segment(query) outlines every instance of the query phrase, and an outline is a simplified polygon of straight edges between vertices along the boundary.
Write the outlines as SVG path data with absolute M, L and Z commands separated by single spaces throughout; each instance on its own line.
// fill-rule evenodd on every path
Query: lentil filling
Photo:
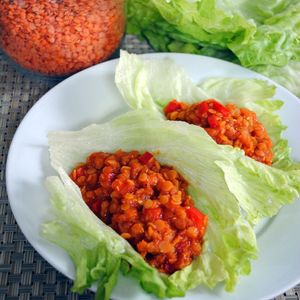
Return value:
M 164 109 L 165 116 L 170 120 L 184 121 L 188 123 L 197 125 L 205 129 L 208 134 L 219 144 L 230 145 L 244 150 L 246 155 L 260 162 L 270 165 L 272 164 L 273 155 L 272 150 L 272 142 L 266 130 L 257 118 L 256 113 L 245 108 L 239 108 L 231 103 L 225 105 L 225 106 L 213 99 L 209 99 L 192 105 L 189 104 L 172 100 Z
M 208 220 L 207 216 L 194 207 L 193 202 L 187 191 L 188 184 L 176 170 L 169 166 L 162 166 L 150 152 L 142 154 L 136 151 L 126 152 L 119 150 L 113 154 L 101 152 L 92 153 L 87 159 L 85 163 L 81 164 L 72 170 L 70 177 L 80 188 L 84 200 L 93 212 L 104 222 L 116 231 L 134 247 L 150 265 L 165 273 L 170 274 L 190 264 L 194 258 L 200 255 L 203 240 Z

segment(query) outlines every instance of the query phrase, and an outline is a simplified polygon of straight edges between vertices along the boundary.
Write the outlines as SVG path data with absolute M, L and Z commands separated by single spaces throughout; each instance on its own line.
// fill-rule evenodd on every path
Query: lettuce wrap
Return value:
M 282 133 L 286 128 L 277 113 L 284 101 L 272 99 L 276 91 L 276 87 L 267 81 L 255 78 L 251 79 L 225 78 L 210 78 L 198 84 L 193 83 L 186 73 L 184 69 L 177 65 L 169 59 L 144 59 L 134 54 L 129 54 L 125 51 L 121 51 L 120 59 L 116 69 L 115 80 L 117 86 L 124 100 L 131 108 L 136 109 L 142 108 L 160 112 L 163 118 L 163 108 L 173 99 L 190 103 L 194 103 L 208 99 L 213 98 L 224 104 L 231 102 L 240 107 L 244 107 L 256 112 L 258 118 L 262 123 L 266 129 L 273 143 L 273 153 L 274 151 L 273 167 L 284 169 L 299 169 L 299 163 L 294 163 L 290 157 L 291 150 L 286 139 L 282 138 Z
M 224 283 L 227 291 L 232 291 L 241 275 L 248 275 L 251 271 L 251 260 L 256 259 L 258 254 L 254 225 L 258 223 L 264 218 L 274 216 L 282 206 L 292 202 L 300 193 L 300 172 L 296 164 L 290 159 L 287 142 L 280 137 L 284 127 L 275 112 L 283 103 L 279 101 L 269 101 L 276 89 L 262 80 L 212 79 L 197 86 L 192 83 L 183 70 L 170 61 L 143 60 L 134 55 L 123 53 L 116 72 L 116 83 L 126 102 L 136 109 L 103 124 L 93 124 L 79 131 L 51 132 L 49 136 L 49 147 L 51 163 L 59 175 L 48 177 L 46 183 L 53 209 L 53 220 L 42 225 L 42 236 L 61 247 L 71 256 L 76 268 L 76 277 L 72 291 L 81 292 L 93 284 L 97 285 L 96 298 L 108 300 L 117 281 L 119 272 L 136 279 L 144 290 L 160 298 L 184 296 L 186 291 L 202 284 L 212 289 L 219 283 Z M 185 268 L 170 275 L 162 274 L 148 264 L 129 243 L 93 214 L 84 201 L 79 188 L 68 176 L 69 172 L 80 162 L 84 161 L 89 154 L 96 151 L 113 152 L 119 149 L 126 151 L 136 150 L 153 152 L 160 163 L 172 166 L 189 182 L 188 191 L 192 197 L 197 208 L 209 216 L 209 221 L 201 255 Z M 241 149 L 216 144 L 204 129 L 190 124 L 165 120 L 161 112 L 164 105 L 172 98 L 189 102 L 197 101 L 213 97 L 224 102 L 233 98 L 244 106 L 250 107 L 260 115 L 265 125 L 271 129 L 270 134 L 278 150 L 274 166 L 270 167 L 247 157 Z M 164 83 L 171 89 L 164 90 Z M 168 77 L 169 72 L 174 76 Z

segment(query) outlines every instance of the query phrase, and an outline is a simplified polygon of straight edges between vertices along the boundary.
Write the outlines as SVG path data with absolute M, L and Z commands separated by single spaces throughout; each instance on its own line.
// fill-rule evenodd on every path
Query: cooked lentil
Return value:
M 174 120 L 183 121 L 200 126 L 205 129 L 208 134 L 219 144 L 230 145 L 244 150 L 246 155 L 260 162 L 271 165 L 273 159 L 272 142 L 266 130 L 257 118 L 256 113 L 245 108 L 239 108 L 235 105 L 231 103 L 225 105 L 225 106 L 213 99 L 208 100 L 193 104 L 189 104 L 173 100 L 163 109 L 168 120 Z
M 92 211 L 104 222 L 115 230 L 137 250 L 148 263 L 162 272 L 169 274 L 181 269 L 190 264 L 195 257 L 200 255 L 203 237 L 207 226 L 208 218 L 193 206 L 193 201 L 186 191 L 188 184 L 176 170 L 169 166 L 161 166 L 151 153 L 147 152 L 141 155 L 138 151 L 125 152 L 119 150 L 113 154 L 101 152 L 92 153 L 84 163 L 73 169 L 69 176 L 80 187 L 83 198 Z
M 65 75 L 70 74 L 106 59 L 113 53 L 118 46 L 124 31 L 125 20 L 123 8 L 124 0 L 113 0 L 109 1 L 103 0 L 22 0 L 16 1 L 0 0 L 0 45 L 9 56 L 22 66 L 33 71 L 49 75 Z

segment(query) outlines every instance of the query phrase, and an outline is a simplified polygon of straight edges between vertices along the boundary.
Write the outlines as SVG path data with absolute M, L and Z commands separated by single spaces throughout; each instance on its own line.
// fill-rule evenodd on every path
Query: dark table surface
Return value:
M 36 252 L 23 235 L 15 220 L 10 208 L 6 191 L 5 182 L 5 169 L 8 150 L 16 129 L 27 112 L 40 97 L 59 82 L 62 79 L 55 79 L 43 78 L 23 73 L 16 69 L 7 59 L 4 55 L 0 53 L 0 153 L 1 157 L 0 162 L 0 233 L 1 237 L 0 252 L 0 299 L 93 299 L 93 293 L 88 291 L 81 295 L 75 294 L 70 291 L 73 282 L 57 271 L 50 265 Z M 139 41 L 133 37 L 128 36 L 123 40 L 122 48 L 130 52 L 139 53 L 154 52 L 147 44 Z M 276 300 L 300 300 L 300 284 L 296 287 L 277 297 Z

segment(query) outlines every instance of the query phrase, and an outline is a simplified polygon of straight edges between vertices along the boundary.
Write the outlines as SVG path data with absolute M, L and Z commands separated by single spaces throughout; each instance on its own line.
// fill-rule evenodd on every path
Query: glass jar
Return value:
M 118 47 L 124 33 L 125 21 L 125 0 L 0 0 L 0 46 L 8 56 L 24 68 L 46 75 L 57 76 L 63 76 L 71 74 L 109 58 Z

